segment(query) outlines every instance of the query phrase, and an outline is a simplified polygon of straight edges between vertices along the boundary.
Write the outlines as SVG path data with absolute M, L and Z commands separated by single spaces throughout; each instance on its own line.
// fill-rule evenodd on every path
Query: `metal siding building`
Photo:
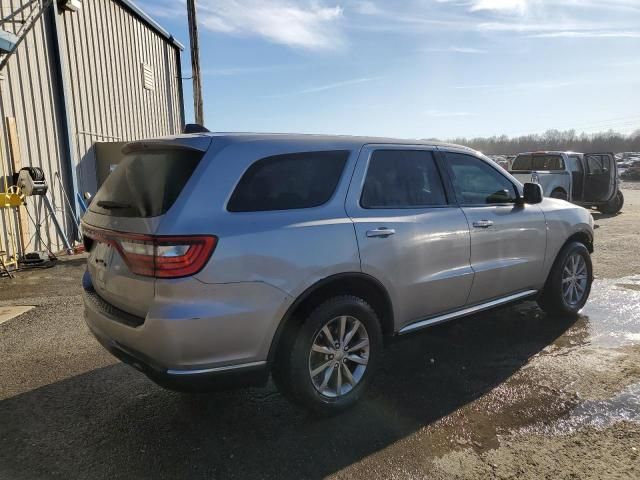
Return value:
M 96 165 L 93 144 L 97 141 L 124 141 L 175 134 L 181 131 L 184 123 L 180 62 L 182 46 L 129 0 L 83 0 L 81 10 L 74 12 L 61 9 L 54 3 L 37 22 L 4 68 L 0 82 L 0 113 L 2 117 L 2 146 L 5 172 L 12 173 L 12 160 L 16 153 L 11 151 L 9 125 L 14 117 L 22 166 L 37 166 L 42 167 L 49 185 L 49 196 L 59 221 L 66 226 L 66 235 L 71 236 L 74 227 L 62 191 L 61 179 L 73 203 L 75 192 L 96 192 Z M 0 208 L 0 250 L 7 250 L 12 256 L 18 233 L 18 221 L 15 212 Z M 37 247 L 60 250 L 62 243 L 50 221 L 44 221 L 41 231 L 44 245 Z M 25 0 L 0 0 L 3 18 L 29 2 Z M 32 199 L 27 199 L 29 213 L 43 221 L 44 214 Z M 20 25 L 5 23 L 2 29 L 15 32 Z M 30 232 L 25 238 L 32 236 L 34 227 L 30 224 Z M 28 250 L 36 249 L 36 245 L 29 245 Z

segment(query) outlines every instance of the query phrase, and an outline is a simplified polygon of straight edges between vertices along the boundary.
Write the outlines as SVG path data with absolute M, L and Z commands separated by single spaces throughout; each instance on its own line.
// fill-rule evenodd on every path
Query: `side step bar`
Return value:
M 404 334 L 451 320 L 469 315 L 483 311 L 518 300 L 533 296 L 539 292 L 536 290 L 527 290 L 522 292 L 463 309 L 412 323 L 399 330 L 398 334 Z

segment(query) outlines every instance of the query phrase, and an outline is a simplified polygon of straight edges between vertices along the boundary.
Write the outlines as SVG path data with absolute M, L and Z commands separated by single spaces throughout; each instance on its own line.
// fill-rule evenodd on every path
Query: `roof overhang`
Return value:
M 186 48 L 179 41 L 158 23 L 139 7 L 131 0 L 116 0 L 125 6 L 150 27 L 180 50 L 184 50 Z

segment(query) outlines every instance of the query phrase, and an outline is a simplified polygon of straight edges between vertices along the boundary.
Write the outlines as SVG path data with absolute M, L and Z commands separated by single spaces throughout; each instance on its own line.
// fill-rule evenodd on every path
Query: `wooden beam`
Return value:
M 6 122 L 9 144 L 9 150 L 13 172 L 15 173 L 19 172 L 23 165 L 22 160 L 19 139 L 17 129 L 16 121 L 14 117 L 6 117 Z M 19 238 L 19 253 L 23 255 L 26 253 L 24 250 L 29 241 L 29 225 L 27 213 L 23 204 L 17 210 L 18 220 L 20 233 Z

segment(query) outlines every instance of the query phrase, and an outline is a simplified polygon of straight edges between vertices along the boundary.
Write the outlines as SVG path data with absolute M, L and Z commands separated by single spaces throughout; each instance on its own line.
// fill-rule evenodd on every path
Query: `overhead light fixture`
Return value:
M 72 11 L 74 12 L 80 10 L 82 6 L 82 4 L 81 0 L 61 0 L 59 4 L 60 6 L 66 10 Z

